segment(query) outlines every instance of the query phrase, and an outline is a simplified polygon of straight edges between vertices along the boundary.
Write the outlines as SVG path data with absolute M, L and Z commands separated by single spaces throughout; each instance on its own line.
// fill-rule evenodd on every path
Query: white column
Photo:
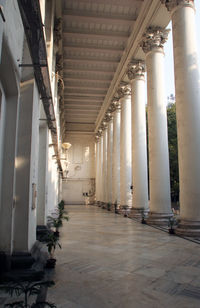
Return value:
M 163 64 L 164 57 L 163 44 L 166 42 L 169 30 L 167 30 L 155 27 L 156 28 L 149 28 L 143 36 L 143 41 L 141 45 L 146 55 L 147 76 L 148 110 L 148 122 L 149 144 L 149 168 L 150 190 L 150 213 L 149 222 L 157 224 L 166 223 L 171 213 L 170 181 L 169 164 L 168 139 L 167 128 L 166 99 L 164 85 L 164 62 Z
M 107 142 L 108 134 L 107 123 L 104 121 L 102 124 L 103 134 L 102 132 L 103 142 L 103 155 L 102 172 L 102 200 L 104 204 L 104 206 L 107 202 Z
M 111 204 L 112 204 L 112 167 L 113 149 L 113 118 L 111 114 L 107 114 L 108 120 L 108 132 L 107 149 L 107 202 Z
M 98 129 L 100 130 L 98 132 L 100 136 L 99 151 L 99 196 L 100 206 L 103 201 L 103 142 L 102 129 Z
M 133 200 L 131 214 L 132 217 L 140 215 L 144 211 L 148 211 L 148 188 L 147 165 L 147 157 L 146 122 L 145 93 L 145 77 L 144 79 L 145 66 L 142 61 L 135 61 L 134 63 L 132 62 L 129 66 L 128 72 L 128 76 L 131 81 L 132 105 L 132 174 L 133 195 L 132 196 Z
M 119 205 L 120 203 L 120 133 L 121 113 L 121 106 L 119 101 L 114 101 L 113 104 L 115 110 L 113 114 L 113 151 L 112 170 L 112 204 L 116 204 Z
M 96 173 L 95 186 L 96 198 L 96 203 L 97 205 L 100 200 L 100 197 L 99 192 L 100 194 L 99 180 L 100 164 L 100 138 L 97 134 L 95 138 L 96 144 L 96 154 L 95 152 L 96 164 L 95 163 Z
M 132 153 L 131 130 L 131 89 L 129 84 L 122 83 L 119 89 L 118 93 L 121 98 L 120 100 L 121 104 L 121 121 L 120 144 L 120 207 L 127 206 L 130 208 L 132 207 L 132 196 L 130 187 L 132 184 L 132 158 L 131 160 Z
M 198 59 L 197 44 L 195 29 L 195 16 L 194 1 L 179 0 L 177 6 L 177 1 L 172 1 L 166 4 L 167 8 L 171 11 L 173 35 L 174 61 L 175 78 L 176 100 L 177 127 L 178 139 L 179 176 L 180 182 L 180 211 L 181 221 L 177 233 L 194 236 L 200 236 L 200 153 L 200 75 Z

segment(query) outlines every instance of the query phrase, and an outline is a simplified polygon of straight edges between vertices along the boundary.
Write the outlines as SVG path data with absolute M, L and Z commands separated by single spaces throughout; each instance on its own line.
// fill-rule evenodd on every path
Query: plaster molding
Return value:
M 194 9 L 194 0 L 161 0 L 161 4 L 162 2 L 170 12 L 179 7 L 190 7 Z
M 140 45 L 145 53 L 147 53 L 151 51 L 156 48 L 157 49 L 163 49 L 164 45 L 165 42 L 167 41 L 169 32 L 170 32 L 170 29 L 166 29 L 159 27 L 149 27 L 143 35 Z
M 127 75 L 130 81 L 131 80 L 138 78 L 144 78 L 145 68 L 145 62 L 141 60 L 135 60 L 137 61 L 132 61 L 134 62 L 129 63 L 127 73 Z

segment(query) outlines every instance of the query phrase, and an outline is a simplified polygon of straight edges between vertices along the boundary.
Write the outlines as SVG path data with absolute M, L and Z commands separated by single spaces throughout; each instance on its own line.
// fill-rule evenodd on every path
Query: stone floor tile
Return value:
M 70 221 L 64 223 L 61 233 L 61 239 L 62 249 L 57 251 L 57 264 L 55 272 L 55 286 L 49 290 L 48 300 L 56 303 L 58 308 L 169 308 L 200 308 L 200 245 L 169 234 L 154 228 L 109 212 L 93 206 L 88 207 L 82 206 L 68 206 Z

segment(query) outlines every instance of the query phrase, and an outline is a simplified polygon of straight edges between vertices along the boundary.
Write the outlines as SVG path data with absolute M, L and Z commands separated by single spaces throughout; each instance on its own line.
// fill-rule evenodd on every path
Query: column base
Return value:
M 133 218 L 140 219 L 144 218 L 148 216 L 149 211 L 148 207 L 147 209 L 141 208 L 131 208 L 130 213 L 128 215 L 129 218 Z
M 107 209 L 107 203 L 105 202 L 101 202 L 101 208 L 103 209 Z
M 169 220 L 169 218 L 173 216 L 173 213 L 161 213 L 149 212 L 149 214 L 146 220 L 147 224 L 151 225 L 164 226 L 168 226 Z
M 120 214 L 121 214 L 125 217 L 128 217 L 131 210 L 131 209 L 132 208 L 127 205 L 120 205 L 119 210 L 118 210 Z
M 178 226 L 175 231 L 176 234 L 179 235 L 190 237 L 200 237 L 200 221 L 195 221 L 183 220 L 181 219 L 178 224 Z

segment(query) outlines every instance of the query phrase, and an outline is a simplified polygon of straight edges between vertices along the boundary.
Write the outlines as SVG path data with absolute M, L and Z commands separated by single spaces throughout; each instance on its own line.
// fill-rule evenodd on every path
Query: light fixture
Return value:
M 66 150 L 70 150 L 69 149 L 71 146 L 71 144 L 67 142 L 63 142 L 65 143 L 62 143 L 62 148 Z

